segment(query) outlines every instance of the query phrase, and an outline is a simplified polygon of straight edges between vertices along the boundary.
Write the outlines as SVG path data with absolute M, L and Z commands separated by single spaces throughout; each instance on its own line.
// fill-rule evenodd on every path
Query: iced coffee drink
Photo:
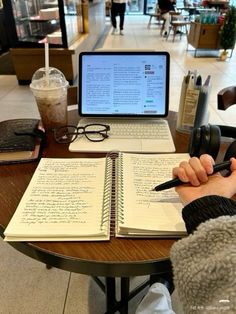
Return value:
M 67 93 L 68 83 L 65 78 L 62 72 L 55 68 L 50 67 L 48 73 L 46 73 L 45 68 L 38 69 L 33 76 L 32 81 L 30 87 L 35 97 L 40 115 L 45 130 L 50 130 L 60 126 L 63 126 L 67 124 Z

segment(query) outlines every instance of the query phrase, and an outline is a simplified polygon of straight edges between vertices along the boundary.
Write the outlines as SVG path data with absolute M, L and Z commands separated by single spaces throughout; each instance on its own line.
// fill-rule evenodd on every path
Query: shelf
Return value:
M 42 23 L 54 21 L 58 21 L 58 24 L 60 20 L 55 18 L 56 19 L 43 19 L 38 16 L 34 16 L 36 17 L 30 17 L 28 20 L 31 22 L 37 22 Z

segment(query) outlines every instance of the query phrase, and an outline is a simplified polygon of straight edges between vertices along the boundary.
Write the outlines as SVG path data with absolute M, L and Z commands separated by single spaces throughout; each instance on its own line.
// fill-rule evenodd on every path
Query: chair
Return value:
M 157 4 L 153 13 L 147 13 L 149 14 L 146 14 L 150 16 L 149 21 L 147 27 L 149 29 L 151 25 L 152 18 L 154 17 L 157 21 L 158 24 L 162 24 L 162 28 L 163 30 L 163 25 L 164 21 L 160 12 L 158 4 Z M 163 20 L 163 24 L 162 22 Z
M 161 16 L 161 13 L 159 12 L 155 13 L 149 13 L 148 15 L 150 16 L 149 21 L 147 27 L 149 29 L 151 25 L 152 18 L 155 17 L 157 21 L 158 24 L 161 24 L 162 19 L 163 20 Z
M 217 95 L 218 109 L 221 110 L 225 110 L 229 107 L 235 104 L 236 104 L 236 86 L 229 86 L 231 87 L 227 87 L 219 91 Z
M 68 106 L 77 105 L 78 103 L 77 90 L 77 86 L 69 86 L 67 92 L 67 104 Z
M 179 29 L 184 29 L 184 33 L 187 34 L 188 32 L 188 28 L 186 27 L 192 23 L 188 20 L 184 19 L 180 12 L 173 12 L 171 15 L 170 29 L 166 38 L 166 40 L 168 40 L 170 33 L 173 29 L 173 42 L 174 42 L 176 34 Z M 183 33 L 181 30 L 180 35 L 180 40 L 181 38 Z
M 79 116 L 78 109 L 78 98 L 77 94 L 78 90 L 77 86 L 69 86 L 67 92 L 67 111 L 70 123 L 70 124 L 75 125 L 79 124 L 78 123 L 78 114 Z M 77 111 L 77 115 L 76 113 Z

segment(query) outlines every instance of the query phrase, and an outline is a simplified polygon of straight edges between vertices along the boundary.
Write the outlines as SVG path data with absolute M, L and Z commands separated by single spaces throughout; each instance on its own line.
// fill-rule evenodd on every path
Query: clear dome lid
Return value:
M 63 86 L 68 85 L 68 83 L 64 75 L 61 71 L 56 68 L 52 67 L 49 67 L 48 73 L 46 73 L 46 68 L 43 67 L 43 68 L 38 69 L 33 75 L 31 83 L 31 87 L 36 88 L 51 88 L 55 87 L 55 88 Z

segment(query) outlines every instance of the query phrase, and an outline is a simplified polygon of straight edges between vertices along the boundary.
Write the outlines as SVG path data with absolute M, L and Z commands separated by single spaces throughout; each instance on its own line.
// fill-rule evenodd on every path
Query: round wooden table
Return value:
M 73 272 L 94 276 L 96 281 L 106 294 L 107 310 L 108 313 L 114 313 L 118 310 L 122 313 L 128 313 L 128 300 L 133 296 L 135 292 L 129 292 L 129 277 L 134 276 L 148 275 L 156 273 L 165 273 L 171 271 L 171 266 L 169 258 L 170 249 L 176 239 L 128 239 L 111 237 L 111 241 L 102 242 L 9 242 L 15 249 L 31 257 L 48 265 Z M 1 203 L 0 210 L 0 228 L 1 236 L 4 237 L 3 233 L 15 211 L 20 200 L 37 166 L 37 161 L 32 163 L 5 165 L 0 166 Z M 47 141 L 46 146 L 43 151 L 43 157 L 91 157 L 91 158 L 104 156 L 104 154 L 94 153 L 72 153 L 68 151 L 68 145 L 57 144 L 53 139 L 53 135 L 49 133 L 47 136 Z M 175 132 L 176 118 L 176 113 L 170 112 L 167 119 L 171 130 L 176 147 L 176 152 L 187 152 L 189 134 Z M 118 303 L 115 298 L 115 277 L 121 277 L 121 299 Z M 78 115 L 76 110 L 69 112 L 69 121 L 76 124 L 78 120 Z M 101 276 L 105 277 L 105 285 L 100 282 L 97 276 Z

